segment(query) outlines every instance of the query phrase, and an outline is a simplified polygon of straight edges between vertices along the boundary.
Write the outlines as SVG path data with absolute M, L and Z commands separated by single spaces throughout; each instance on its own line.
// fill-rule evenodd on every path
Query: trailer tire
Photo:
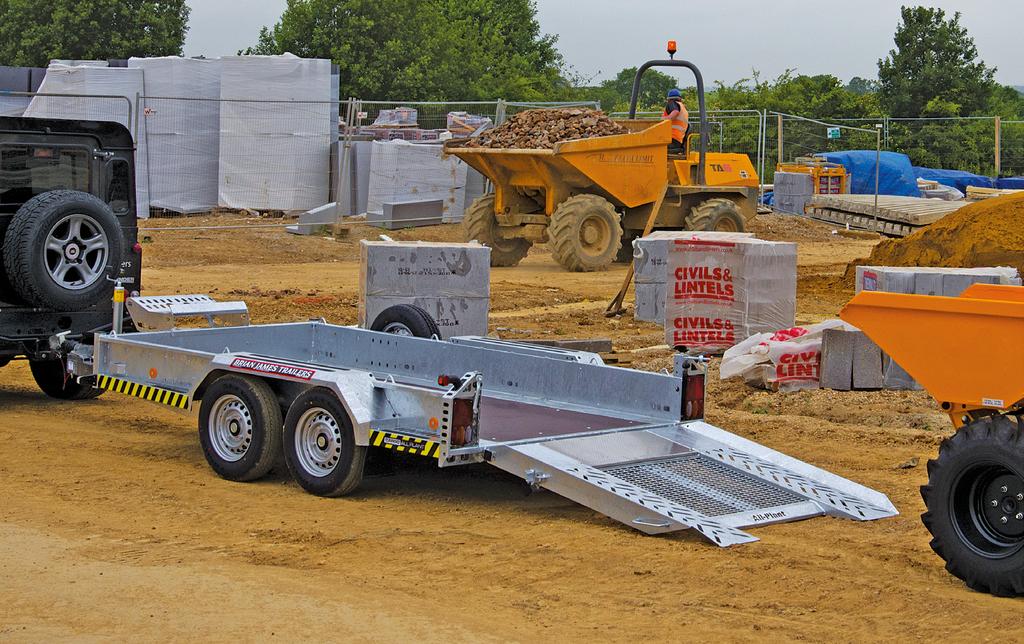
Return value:
M 356 444 L 352 424 L 347 411 L 332 391 L 324 388 L 313 388 L 300 395 L 292 404 L 286 416 L 283 438 L 285 462 L 295 481 L 307 492 L 321 497 L 338 497 L 351 493 L 362 481 L 367 448 Z
M 506 239 L 499 237 L 497 231 L 498 227 L 494 209 L 495 205 L 495 195 L 486 195 L 475 200 L 465 211 L 463 217 L 463 226 L 466 242 L 475 240 L 491 249 L 490 258 L 490 266 L 495 267 L 510 267 L 518 265 L 527 255 L 532 243 L 525 239 Z
M 30 361 L 30 369 L 34 379 L 40 389 L 48 396 L 59 400 L 76 401 L 95 399 L 103 394 L 105 390 L 94 387 L 90 382 L 81 382 L 70 376 L 66 370 L 63 359 L 39 360 Z M 0 366 L 6 365 L 6 360 L 0 360 Z
M 745 232 L 745 223 L 741 212 L 735 202 L 724 198 L 711 198 L 691 209 L 691 214 L 687 222 L 687 229 L 695 231 Z
M 110 299 L 114 286 L 112 279 L 117 275 L 122 257 L 122 234 L 118 220 L 108 205 L 93 195 L 74 190 L 55 190 L 35 196 L 19 208 L 11 221 L 3 242 L 3 265 L 15 293 L 28 304 L 68 312 L 83 310 Z
M 215 380 L 203 394 L 198 421 L 199 440 L 205 457 L 211 468 L 224 479 L 239 482 L 253 481 L 267 475 L 281 451 L 282 418 L 280 405 L 274 392 L 264 380 L 230 373 Z
M 427 311 L 418 306 L 405 304 L 399 304 L 387 308 L 378 315 L 369 330 L 404 336 L 423 338 L 441 338 L 441 332 L 437 324 Z
M 984 417 L 961 428 L 951 437 L 942 442 L 937 458 L 928 462 L 928 484 L 920 488 L 927 509 L 921 519 L 932 536 L 931 547 L 946 563 L 946 570 L 974 590 L 1000 596 L 1024 595 L 1024 430 L 1024 424 L 1018 417 L 998 416 Z
M 621 217 L 610 202 L 597 195 L 582 194 L 571 197 L 560 204 L 552 214 L 549 229 L 553 257 L 566 269 L 575 272 L 589 272 L 607 269 L 619 253 L 622 237 Z

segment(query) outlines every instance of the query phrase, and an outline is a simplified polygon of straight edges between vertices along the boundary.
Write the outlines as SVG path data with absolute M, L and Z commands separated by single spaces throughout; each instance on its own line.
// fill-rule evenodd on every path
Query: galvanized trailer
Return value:
M 267 472 L 282 450 L 291 472 L 302 487 L 315 494 L 334 496 L 350 492 L 359 482 L 367 448 L 387 448 L 436 461 L 440 468 L 484 461 L 524 479 L 531 487 L 551 490 L 643 532 L 656 534 L 692 528 L 722 547 L 756 540 L 744 528 L 826 514 L 863 521 L 892 516 L 898 512 L 884 495 L 713 426 L 703 420 L 704 362 L 677 355 L 674 374 L 652 373 L 606 366 L 597 354 L 474 337 L 435 340 L 382 333 L 318 322 L 248 326 L 244 309 L 199 298 L 135 298 L 128 303 L 139 328 L 162 326 L 166 330 L 97 336 L 93 347 L 81 347 L 68 356 L 76 374 L 94 378 L 97 386 L 199 414 L 200 440 L 210 466 L 227 479 L 251 480 Z M 238 326 L 191 329 L 167 328 L 178 314 L 230 317 Z

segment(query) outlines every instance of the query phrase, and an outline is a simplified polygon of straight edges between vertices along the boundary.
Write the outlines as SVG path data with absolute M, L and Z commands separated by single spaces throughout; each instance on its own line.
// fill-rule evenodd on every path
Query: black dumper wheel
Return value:
M 491 267 L 510 267 L 518 265 L 528 253 L 532 243 L 525 239 L 507 239 L 499 236 L 498 225 L 495 215 L 495 195 L 486 195 L 475 200 L 465 211 L 463 217 L 463 228 L 466 241 L 477 241 L 491 249 L 490 260 Z
M 734 201 L 722 198 L 713 198 L 705 201 L 693 208 L 687 222 L 687 229 L 697 231 L 744 232 L 745 224 L 742 214 Z
M 56 190 L 38 195 L 22 205 L 11 221 L 4 238 L 2 254 L 5 272 L 15 293 L 28 304 L 63 311 L 80 311 L 110 299 L 114 286 L 112 280 L 118 272 L 122 256 L 122 237 L 118 220 L 107 204 L 90 194 L 68 190 Z
M 79 382 L 66 371 L 63 360 L 55 359 L 56 360 L 30 361 L 30 369 L 34 379 L 41 390 L 48 396 L 56 399 L 76 401 L 96 398 L 103 394 L 104 390 L 93 387 L 91 381 Z M 6 364 L 5 360 L 0 360 L 0 365 Z
M 946 570 L 963 581 L 972 589 L 1000 596 L 1024 595 L 1024 435 L 1020 419 L 1012 416 L 990 416 L 966 425 L 941 444 L 938 457 L 928 462 L 928 484 L 920 489 L 927 509 L 921 518 L 932 536 L 931 547 L 946 563 Z

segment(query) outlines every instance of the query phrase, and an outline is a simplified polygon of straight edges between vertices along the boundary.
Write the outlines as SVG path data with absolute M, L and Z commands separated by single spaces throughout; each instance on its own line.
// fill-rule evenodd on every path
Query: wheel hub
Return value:
M 294 441 L 295 452 L 298 463 L 308 474 L 318 477 L 326 476 L 333 472 L 341 459 L 342 449 L 342 427 L 332 413 L 322 408 L 314 408 L 305 412 L 297 423 Z
M 995 533 L 1003 537 L 1014 539 L 1024 536 L 1024 480 L 1010 473 L 1006 473 L 993 479 L 984 489 L 983 496 L 987 503 L 982 504 L 984 518 Z
M 227 462 L 237 462 L 244 457 L 252 441 L 254 430 L 253 420 L 250 412 L 243 400 L 233 394 L 229 394 L 221 397 L 215 402 L 210 414 L 208 425 L 209 438 L 213 450 L 220 459 Z
M 81 245 L 72 241 L 64 247 L 64 255 L 66 260 L 73 263 L 80 263 L 83 249 Z
M 587 253 L 595 255 L 600 255 L 606 250 L 611 238 L 611 232 L 607 224 L 603 219 L 591 216 L 584 220 L 580 226 L 579 237 L 581 245 Z

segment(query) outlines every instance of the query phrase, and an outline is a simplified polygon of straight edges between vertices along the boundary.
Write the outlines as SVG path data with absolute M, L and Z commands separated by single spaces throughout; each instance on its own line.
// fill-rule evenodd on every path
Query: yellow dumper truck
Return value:
M 488 178 L 494 186 L 494 193 L 478 199 L 465 211 L 464 226 L 468 240 L 474 239 L 491 247 L 492 266 L 513 266 L 522 261 L 533 243 L 550 242 L 553 255 L 562 266 L 571 271 L 602 270 L 617 259 L 628 262 L 632 255 L 631 241 L 647 229 L 744 231 L 747 221 L 756 215 L 758 175 L 746 154 L 707 153 L 707 117 L 702 76 L 695 66 L 683 60 L 650 61 L 638 70 L 633 89 L 630 119 L 618 121 L 629 133 L 556 143 L 553 149 L 497 149 L 465 146 L 465 139 L 446 141 L 445 152 L 458 157 Z M 645 70 L 655 66 L 688 67 L 696 77 L 701 122 L 698 151 L 689 150 L 689 140 L 684 154 L 668 155 L 672 123 L 635 120 L 640 80 Z

